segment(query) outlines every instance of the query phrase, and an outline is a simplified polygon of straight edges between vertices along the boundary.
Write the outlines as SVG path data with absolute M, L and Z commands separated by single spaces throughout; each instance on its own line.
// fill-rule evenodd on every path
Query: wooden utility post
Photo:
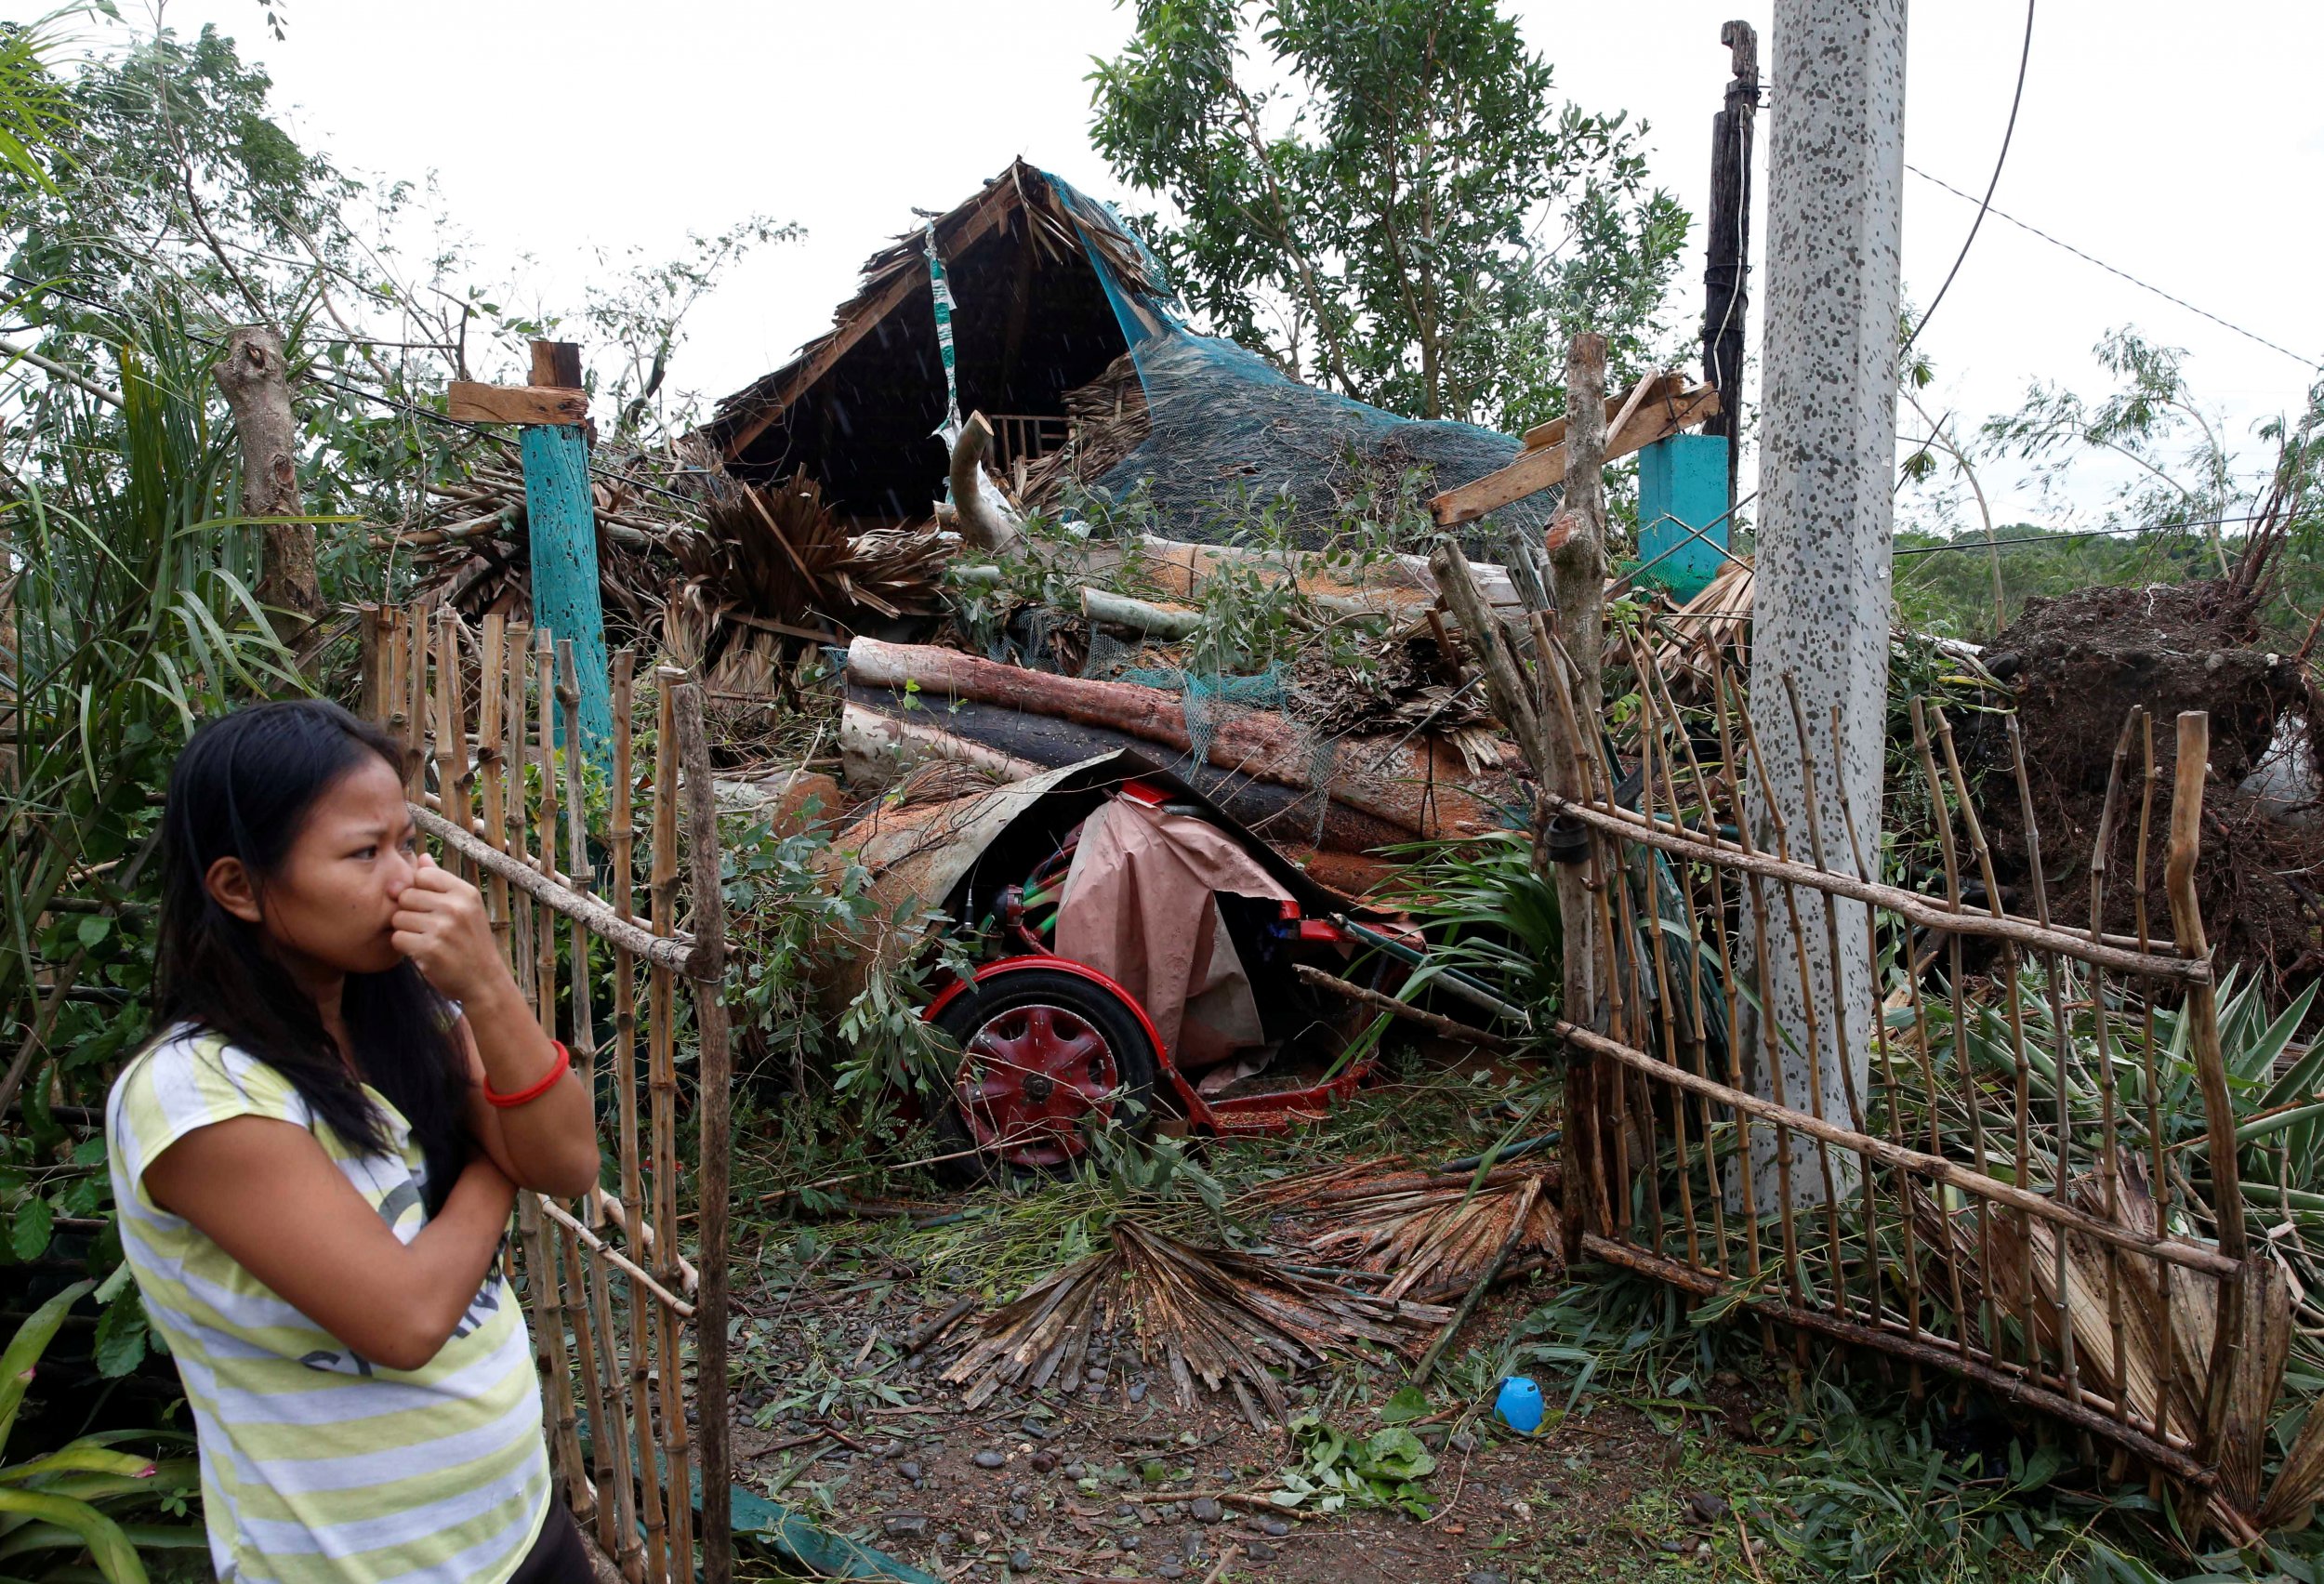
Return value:
M 532 384 L 519 388 L 456 382 L 449 389 L 449 414 L 465 422 L 520 424 L 528 523 L 533 618 L 535 628 L 572 641 L 580 693 L 581 748 L 595 759 L 610 753 L 612 735 L 610 677 L 602 618 L 594 502 L 588 474 L 588 400 L 581 388 L 579 348 L 574 343 L 535 341 L 532 343 Z
M 1719 391 L 1718 409 L 1701 432 L 1727 439 L 1728 508 L 1732 510 L 1737 495 L 1749 280 L 1750 170 L 1755 117 L 1760 89 L 1757 34 L 1750 23 L 1736 19 L 1722 25 L 1720 39 L 1731 51 L 1731 79 L 1725 90 L 1723 110 L 1714 116 L 1710 194 L 1707 223 L 1706 309 L 1702 328 L 1704 378 Z
M 1775 77 L 1785 86 L 1772 113 L 1760 495 L 1749 705 L 1769 795 L 1746 799 L 1754 846 L 1776 851 L 1779 817 L 1791 857 L 1814 851 L 1816 821 L 1825 852 L 1850 854 L 1849 814 L 1866 831 L 1861 849 L 1876 854 L 1884 769 L 1898 342 L 1906 0 L 1776 0 L 1774 12 Z M 1864 938 L 1864 904 L 1833 896 L 1815 904 L 1838 910 L 1830 928 L 1809 908 L 1796 922 L 1778 910 L 1763 944 L 1771 993 L 1764 1006 L 1746 1009 L 1747 1052 L 1764 1049 L 1760 1017 L 1772 1019 L 1783 1050 L 1783 1089 L 1764 1071 L 1752 1074 L 1759 1093 L 1851 1125 L 1850 1095 L 1868 1093 L 1871 1019 L 1879 1015 L 1870 965 L 1861 952 L 1834 954 L 1832 943 Z M 1820 1202 L 1828 1179 L 1792 1131 L 1794 1200 Z M 1839 751 L 1809 755 L 1793 710 L 1810 723 L 1839 720 Z M 1754 1133 L 1754 1171 L 1775 1177 L 1776 1137 Z M 1830 1181 L 1839 1197 L 1853 1195 L 1852 1155 L 1841 1151 Z M 1743 983 L 1760 967 L 1747 934 Z
M 212 371 L 234 420 L 242 469 L 241 516 L 263 519 L 263 565 L 256 595 L 284 638 L 306 628 L 324 614 L 316 568 L 316 544 L 313 524 L 301 519 L 301 499 L 296 469 L 297 427 L 290 399 L 283 337 L 277 330 L 263 325 L 236 327 L 229 331 L 225 352 Z

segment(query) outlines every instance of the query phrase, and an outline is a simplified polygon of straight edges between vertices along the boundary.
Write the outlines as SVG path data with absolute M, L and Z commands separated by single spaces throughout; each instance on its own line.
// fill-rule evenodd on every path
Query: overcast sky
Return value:
M 482 260 L 538 259 L 524 277 L 545 303 L 576 304 L 591 245 L 669 253 L 689 229 L 711 232 L 753 211 L 804 225 L 807 238 L 750 259 L 698 310 L 672 376 L 678 385 L 716 397 L 775 366 L 826 324 L 863 260 L 924 209 L 948 209 L 1019 154 L 1103 198 L 1123 196 L 1087 143 L 1089 60 L 1120 47 L 1131 16 L 1103 0 L 399 0 L 392 6 L 288 0 L 286 40 L 267 37 L 258 0 L 172 0 L 165 20 L 188 33 L 214 20 L 271 71 L 290 124 L 351 170 L 415 178 L 432 170 Z M 2310 79 L 2324 48 L 2324 7 L 2300 0 L 2238 0 L 2195 9 L 2157 0 L 2041 0 L 2021 115 L 1995 207 L 2307 357 L 2324 358 L 2324 301 L 2310 284 L 2324 129 Z M 2131 324 L 2188 352 L 2191 381 L 2241 438 L 2259 418 L 2296 408 L 2312 370 L 2141 290 L 1997 218 L 1989 218 L 1921 346 L 1938 364 L 1937 407 L 1974 421 L 2016 403 L 2036 377 L 2097 388 L 2090 349 L 2111 327 Z M 1683 317 L 1698 302 L 1710 122 L 1728 73 L 1719 23 L 1738 14 L 1759 25 L 1769 66 L 1768 0 L 1661 0 L 1632 6 L 1514 0 L 1527 42 L 1554 61 L 1560 90 L 1590 109 L 1622 108 L 1651 124 L 1652 172 L 1699 218 L 1681 282 Z M 1923 0 L 1911 12 L 1907 160 L 1973 194 L 1984 190 L 2006 120 L 2026 13 L 2022 0 Z M 1925 306 L 1959 249 L 1976 206 L 1909 174 L 1904 191 L 1906 294 Z M 2012 514 L 2064 527 L 2069 503 L 2040 503 L 2001 469 L 1993 479 Z M 51 0 L 0 0 L 0 15 L 38 16 Z M 2075 490 L 2085 514 L 2104 494 L 2095 469 Z

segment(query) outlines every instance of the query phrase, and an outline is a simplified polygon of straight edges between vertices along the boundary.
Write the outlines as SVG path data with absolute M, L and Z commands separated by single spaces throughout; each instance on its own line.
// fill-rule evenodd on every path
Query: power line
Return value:
M 2136 286 L 2236 334 L 2292 359 L 2313 371 L 2320 361 L 2299 352 L 2207 310 L 2180 297 L 2134 275 L 2047 232 L 2031 224 L 1988 205 L 1986 211 Z M 1972 195 L 1907 162 L 1907 170 L 1968 202 L 1978 202 Z
M 2117 538 L 2127 536 L 2132 543 L 2141 536 L 2159 535 L 2180 529 L 2258 521 L 2260 514 L 2248 513 L 2213 518 L 2193 519 L 2130 529 L 2102 529 L 2050 533 L 1998 539 L 1962 536 L 1936 545 L 1895 548 L 1892 554 L 1896 557 L 2029 544 L 2040 544 L 2101 537 Z
M 1927 310 L 1919 318 L 1902 350 L 1908 352 L 1945 297 L 1968 254 L 1990 205 L 2009 151 L 2020 108 L 2029 59 L 2036 0 L 2027 0 L 2027 12 L 2012 106 L 1996 162 L 1978 212 L 1948 272 Z

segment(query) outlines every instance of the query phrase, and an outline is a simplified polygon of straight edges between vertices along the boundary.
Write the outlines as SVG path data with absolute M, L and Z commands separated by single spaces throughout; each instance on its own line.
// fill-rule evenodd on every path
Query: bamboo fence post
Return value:
M 675 1129 L 677 1097 L 674 1014 L 674 975 L 668 967 L 659 962 L 649 964 L 651 1158 L 654 1165 L 654 1210 L 655 1273 L 668 1287 L 679 1286 L 677 1247 L 679 1161 Z M 654 932 L 665 935 L 676 930 L 679 759 L 672 685 L 684 678 L 682 670 L 657 667 L 655 760 L 650 905 Z M 693 1572 L 692 1505 L 688 1497 L 689 1439 L 683 1403 L 683 1360 L 676 1316 L 658 1309 L 661 1427 L 669 1460 L 669 1538 L 673 1572 Z
M 698 1038 L 698 1211 L 697 1412 L 701 1445 L 703 1557 L 706 1584 L 728 1584 L 733 1571 L 729 1492 L 731 1478 L 727 1327 L 732 1063 L 724 987 L 725 921 L 716 797 L 700 682 L 687 682 L 672 687 L 692 868 L 692 931 L 694 944 L 689 960 Z M 665 1233 L 674 1243 L 674 1222 Z
M 552 1224 L 547 1236 L 560 1266 L 562 1288 L 574 1311 L 574 1332 L 577 1364 L 591 1432 L 592 1482 L 597 1496 L 594 1515 L 600 1543 L 610 1555 L 616 1550 L 617 1525 L 615 1512 L 627 1476 L 615 1471 L 614 1450 L 618 1439 L 609 1433 L 609 1416 L 598 1354 L 598 1340 L 587 1282 L 576 1240 L 561 1226 Z
M 2019 983 L 2019 957 L 2014 943 L 2004 946 L 2001 980 L 2010 1032 L 2014 1079 L 2012 1118 L 2014 1180 L 2022 1185 L 2030 1181 L 2030 1071 L 2027 1056 Z M 1998 917 L 2004 912 L 1990 852 L 1944 710 L 1940 707 L 1932 711 L 1936 737 L 1961 811 L 1963 826 L 1987 892 L 1987 912 Z M 2034 1227 L 2022 1214 L 2017 1218 L 2019 1278 L 2024 1305 L 2021 1356 L 2030 1369 L 2039 1364 L 2039 1343 L 2033 1311 L 2038 1300 L 2034 1257 Z M 1957 986 L 1954 992 L 1958 1004 L 1961 994 Z
M 556 692 L 554 636 L 548 627 L 535 627 L 533 659 L 540 812 L 535 862 L 543 875 L 554 874 L 560 819 L 559 771 L 556 756 Z M 535 933 L 540 1022 L 554 1036 L 557 1024 L 556 915 L 544 900 L 536 904 Z
M 485 839 L 504 854 L 508 853 L 506 780 L 506 704 L 507 624 L 504 616 L 494 613 L 483 617 L 481 634 L 478 761 Z M 498 873 L 487 873 L 484 883 L 495 942 L 503 960 L 513 968 L 509 884 Z
M 359 606 L 358 620 L 360 668 L 358 716 L 365 720 L 379 721 L 384 717 L 383 699 L 384 676 L 381 649 L 383 634 L 380 607 L 373 602 Z
M 2224 1449 L 2236 1374 L 2251 1362 L 2244 1356 L 2245 1324 L 2253 1285 L 2239 1180 L 2236 1127 L 2218 1031 L 2215 991 L 2209 983 L 2189 987 L 2184 1011 L 2189 1022 L 2189 1048 L 2205 1112 L 2216 1235 L 2221 1253 L 2242 1263 L 2244 1270 L 2221 1283 L 2216 1327 L 2209 1358 L 2199 1455 L 2215 1460 Z M 2164 881 L 2177 946 L 2188 956 L 2208 957 L 2209 948 L 2195 886 L 2209 748 L 2209 720 L 2205 712 L 2179 713 L 2176 721 L 2176 757 Z
M 2089 978 L 2101 1095 L 2103 1191 L 2107 1220 L 2120 1221 L 2120 1167 L 2118 1130 L 2118 1099 L 2103 969 L 2092 964 Z M 2128 711 L 2112 757 L 2091 865 L 2091 936 L 2094 942 L 2102 931 L 2107 869 L 2115 836 L 2118 807 L 2137 715 Z M 2119 1255 L 2108 1248 L 2108 1316 L 2114 1379 L 2127 1380 L 2127 1339 Z M 2129 1393 L 2117 1391 L 2118 1417 L 2128 1421 Z M 2159 1417 L 2155 1432 L 2161 1434 Z
M 642 1257 L 647 1247 L 636 1066 L 637 1036 L 636 959 L 631 952 L 617 944 L 614 950 L 614 1079 L 618 1109 L 621 1217 L 627 1247 Z M 629 1379 L 643 1513 L 644 1549 L 651 1576 L 658 1580 L 671 1576 L 664 1506 L 665 1472 L 657 1457 L 659 1440 L 654 1429 L 652 1353 L 658 1327 L 652 1326 L 645 1295 L 632 1283 L 629 1310 Z M 614 760 L 609 844 L 615 907 L 625 916 L 634 911 L 633 653 L 624 649 L 613 660 Z
M 426 733 L 429 694 L 427 683 L 429 626 L 427 605 L 416 604 L 407 609 L 403 660 L 404 665 L 407 711 L 405 725 L 407 746 L 411 749 L 409 795 L 416 798 L 425 783 L 425 767 L 420 752 Z
M 469 784 L 467 737 L 463 699 L 457 615 L 447 607 L 440 610 L 436 634 L 437 703 L 435 759 L 438 768 L 438 792 L 448 816 L 465 826 L 469 819 Z M 465 878 L 476 878 L 474 866 L 456 851 L 447 853 L 452 872 Z
M 582 741 L 581 697 L 571 640 L 559 639 L 556 645 L 559 672 L 558 695 L 568 748 L 564 757 L 564 777 L 567 809 L 567 864 L 572 888 L 587 896 L 593 885 L 588 852 L 588 810 L 582 755 L 570 746 Z M 594 1109 L 598 1087 L 597 1053 L 592 1000 L 593 980 L 589 966 L 592 933 L 577 917 L 570 924 L 569 1043 Z M 601 1223 L 602 1215 L 601 1192 L 594 1186 L 587 1196 L 585 1217 L 592 1225 Z

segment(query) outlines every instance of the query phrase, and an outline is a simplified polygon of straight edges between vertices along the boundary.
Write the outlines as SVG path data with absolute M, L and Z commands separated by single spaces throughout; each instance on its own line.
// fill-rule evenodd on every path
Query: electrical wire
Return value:
M 2220 316 L 2058 238 L 2016 217 L 1995 207 L 1987 212 L 2141 289 L 2264 347 L 2293 359 L 2306 368 L 2315 369 L 2321 361 L 2292 350 Z M 1907 170 L 1965 201 L 1976 202 L 1973 195 L 1908 163 Z
M 1948 274 L 1927 310 L 1921 314 L 1902 350 L 1908 352 L 1945 297 L 1965 260 L 1988 210 L 2006 160 L 2022 101 L 2030 53 L 2036 0 L 2027 0 L 2027 10 L 2021 54 L 2009 117 L 1988 185 L 1976 216 Z
M 2260 514 L 2246 513 L 2215 518 L 2193 519 L 2127 529 L 2099 529 L 2042 534 L 1998 539 L 1964 536 L 1935 545 L 1895 548 L 1892 555 L 1898 557 L 1960 550 L 1966 551 L 2015 545 L 2051 543 L 2102 537 L 2121 539 L 2131 543 L 2145 535 L 2155 535 L 2187 528 L 2214 526 L 2256 521 Z

